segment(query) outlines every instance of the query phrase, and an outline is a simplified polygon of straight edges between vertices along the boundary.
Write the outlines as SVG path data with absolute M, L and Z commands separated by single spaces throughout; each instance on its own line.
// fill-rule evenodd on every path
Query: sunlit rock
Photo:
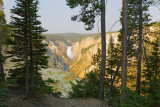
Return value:
M 53 86 L 53 89 L 57 90 L 55 91 L 60 91 L 62 93 L 62 97 L 66 97 L 65 98 L 69 96 L 68 92 L 72 90 L 71 87 L 70 81 L 71 82 L 75 83 L 77 79 L 78 81 L 79 79 L 73 72 L 69 72 L 63 71 L 57 69 L 47 68 L 49 69 L 44 69 L 40 71 L 42 75 L 43 80 L 47 80 L 49 78 L 53 79 L 55 82 L 56 83 L 50 84 L 48 85 Z
M 100 48 L 101 50 L 101 41 L 100 34 L 98 35 L 92 35 L 83 39 L 81 42 L 76 42 L 72 47 L 72 49 L 73 53 L 77 54 L 77 55 L 74 60 L 70 66 L 70 70 L 68 71 L 73 72 L 80 78 L 84 78 L 86 73 L 90 72 L 94 67 L 91 63 L 92 63 L 92 56 L 97 53 L 97 49 Z M 109 41 L 110 37 L 112 36 L 116 44 L 118 42 L 118 38 L 119 32 L 109 32 L 107 33 L 106 34 L 106 49 L 108 49 Z

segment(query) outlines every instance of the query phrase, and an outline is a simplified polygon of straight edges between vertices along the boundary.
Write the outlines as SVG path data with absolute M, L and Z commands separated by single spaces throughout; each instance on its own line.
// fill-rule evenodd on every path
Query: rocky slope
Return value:
M 91 34 L 93 35 L 88 35 L 80 41 L 75 42 L 72 46 L 72 50 L 73 52 L 76 56 L 74 60 L 71 64 L 70 67 L 69 72 L 74 72 L 79 78 L 83 78 L 87 72 L 90 72 L 94 67 L 95 66 L 91 64 L 92 60 L 92 56 L 97 53 L 97 49 L 100 48 L 101 48 L 101 41 L 100 34 Z M 147 38 L 151 41 L 153 41 L 155 39 L 154 37 L 157 31 L 159 31 L 160 27 L 159 28 L 160 24 L 159 22 L 154 22 L 156 23 L 153 23 L 148 26 L 144 26 L 144 30 L 145 32 L 143 34 L 145 38 L 143 39 L 147 39 Z M 118 43 L 118 38 L 119 32 L 107 32 L 106 35 L 106 51 L 108 48 L 109 40 L 111 36 L 113 37 L 114 41 L 114 43 Z M 137 33 L 136 35 L 133 36 L 137 36 Z M 155 33 L 154 35 L 152 34 Z M 137 48 L 136 46 L 135 48 Z
M 48 51 L 47 56 L 49 56 L 48 61 L 50 62 L 48 63 L 50 68 L 56 68 L 62 70 L 66 70 L 66 67 L 69 66 L 69 65 L 71 62 L 66 55 L 67 45 L 60 41 L 53 41 L 55 42 L 51 41 L 43 41 L 48 44 L 48 48 L 47 46 Z
M 44 69 L 39 72 L 43 75 L 42 76 L 43 80 L 48 80 L 50 78 L 54 80 L 56 82 L 54 83 L 47 84 L 54 87 L 52 88 L 56 91 L 60 91 L 62 94 L 62 96 L 60 97 L 68 98 L 69 96 L 68 92 L 72 90 L 71 87 L 70 81 L 71 82 L 76 83 L 76 80 L 80 80 L 79 79 L 73 72 L 69 72 L 63 71 L 57 69 L 47 68 L 49 69 Z
M 77 55 L 74 60 L 70 66 L 69 72 L 74 72 L 79 78 L 83 78 L 87 72 L 88 72 L 94 68 L 94 65 L 91 64 L 92 60 L 92 56 L 97 53 L 97 49 L 100 48 L 101 48 L 101 40 L 100 35 L 96 34 L 98 35 L 91 35 L 85 38 L 81 41 L 79 43 L 79 41 L 73 44 L 72 49 L 73 53 L 75 53 Z M 117 43 L 119 32 L 108 32 L 106 35 L 106 48 L 108 48 L 109 40 L 111 36 L 114 38 L 114 42 Z

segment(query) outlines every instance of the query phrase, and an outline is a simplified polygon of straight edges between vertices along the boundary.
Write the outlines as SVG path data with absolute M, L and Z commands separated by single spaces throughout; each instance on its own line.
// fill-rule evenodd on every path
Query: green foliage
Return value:
M 76 21 L 83 22 L 87 27 L 84 29 L 88 30 L 92 30 L 94 28 L 95 18 L 100 15 L 101 10 L 103 7 L 101 5 L 101 1 L 99 0 L 66 0 L 68 6 L 72 9 L 80 6 L 81 8 L 80 14 L 78 15 L 74 15 L 71 19 L 71 20 Z
M 45 85 L 46 89 L 44 90 L 45 92 L 47 88 L 48 90 L 47 94 L 53 93 L 51 94 L 54 96 L 59 97 L 63 94 L 59 91 L 57 91 L 53 90 L 53 86 L 49 86 L 50 83 L 51 84 L 55 83 L 55 81 L 53 79 L 49 78 L 47 78 L 49 79 L 45 81 L 45 84 L 48 84 L 46 87 Z
M 16 84 L 16 80 L 12 79 L 14 80 L 11 79 L 9 80 L 4 81 L 6 82 L 0 82 L 0 107 L 4 107 L 8 105 L 4 104 L 4 103 L 10 99 L 10 94 L 8 94 L 9 90 L 6 85 L 9 84 Z
M 106 95 L 108 100 L 110 104 L 115 106 L 119 104 L 120 102 L 120 88 L 119 84 L 120 80 L 121 77 L 120 72 L 118 72 L 117 77 L 114 82 L 113 90 L 112 93 L 110 89 L 111 85 L 111 81 L 115 72 L 115 70 L 119 62 L 120 58 L 120 55 L 122 54 L 119 54 L 118 45 L 115 44 L 114 41 L 113 37 L 111 36 L 109 40 L 108 52 L 106 58 L 107 56 L 106 67 L 106 86 L 108 89 Z M 110 96 L 109 98 L 107 97 Z
M 4 103 L 5 102 L 9 99 L 9 94 L 6 93 L 10 90 L 7 88 L 6 87 L 6 83 L 2 82 L 0 84 L 0 107 L 3 106 L 5 106 Z
M 47 78 L 49 79 L 44 82 L 51 83 L 55 83 L 55 81 L 53 79 L 49 78 Z
M 105 89 L 105 97 L 108 101 L 109 105 L 113 105 L 111 106 L 116 107 L 120 105 L 120 97 L 121 99 L 120 88 L 117 86 L 113 86 L 113 91 L 111 97 L 107 97 L 110 95 L 110 91 L 108 87 L 106 88 Z
M 151 100 L 151 106 L 155 106 L 156 107 L 160 106 L 160 93 L 159 95 L 160 91 L 160 44 L 158 43 L 160 43 L 159 39 L 160 41 L 159 35 L 157 35 L 155 40 L 151 42 L 149 42 L 150 46 L 151 48 L 152 46 L 152 50 L 150 55 L 148 55 L 147 60 L 148 61 L 145 66 L 146 66 L 146 70 L 145 68 L 143 72 L 143 77 L 145 78 L 142 82 L 143 87 L 142 88 L 142 92 L 147 98 Z
M 11 48 L 7 53 L 9 58 L 11 58 L 11 62 L 13 62 L 16 64 L 10 69 L 9 70 L 9 75 L 11 79 L 17 79 L 17 84 L 28 89 L 29 89 L 31 95 L 35 94 L 40 93 L 48 94 L 53 92 L 53 91 L 52 87 L 46 85 L 42 78 L 40 73 L 38 71 L 40 70 L 48 67 L 48 56 L 44 55 L 47 53 L 46 44 L 42 42 L 45 38 L 46 37 L 40 34 L 46 31 L 45 29 L 41 27 L 41 23 L 38 19 L 39 15 L 37 14 L 38 10 L 38 1 L 36 0 L 16 0 L 16 6 L 11 9 L 11 12 L 15 15 L 16 13 L 16 16 L 12 16 L 13 20 L 10 25 L 12 29 L 12 33 L 10 38 L 7 39 L 7 43 L 9 44 Z M 29 85 L 29 88 L 25 86 L 27 81 Z M 28 68 L 28 75 L 26 75 L 27 70 Z M 28 82 L 27 79 L 26 78 L 28 78 Z
M 69 92 L 70 97 L 73 98 L 83 98 L 87 97 L 98 98 L 99 87 L 99 83 L 98 74 L 97 72 L 93 72 L 93 71 L 89 73 L 85 76 L 87 77 L 79 81 L 77 79 L 76 83 L 77 84 L 75 84 L 71 82 L 72 90 L 73 91 Z
M 152 35 L 153 40 L 151 43 L 149 40 L 145 41 L 146 45 L 148 46 L 147 49 L 149 48 L 150 49 L 148 53 L 147 54 L 145 61 L 146 61 L 145 68 L 143 71 L 142 75 L 143 79 L 141 89 L 141 95 L 138 95 L 137 92 L 135 92 L 131 90 L 128 88 L 126 88 L 127 92 L 127 100 L 125 104 L 122 103 L 121 106 L 124 107 L 153 107 L 159 107 L 160 105 L 160 75 L 159 77 L 160 69 L 160 47 L 159 34 L 154 32 L 154 35 Z
M 119 51 L 117 46 L 115 45 L 113 37 L 111 35 L 109 42 L 108 53 L 107 54 L 106 69 L 106 77 L 107 85 L 110 86 L 111 79 L 113 78 L 113 74 L 115 73 L 115 69 L 117 66 L 119 62 L 120 58 L 121 53 L 120 55 L 119 52 Z M 115 86 L 116 85 L 121 81 L 119 81 L 121 77 L 120 75 L 120 71 L 117 75 L 117 78 L 115 82 Z
M 127 99 L 125 104 L 123 103 L 121 103 L 121 107 L 151 107 L 151 100 L 146 98 L 145 96 L 138 95 L 137 92 L 133 91 L 132 91 L 128 88 L 124 89 L 127 91 Z

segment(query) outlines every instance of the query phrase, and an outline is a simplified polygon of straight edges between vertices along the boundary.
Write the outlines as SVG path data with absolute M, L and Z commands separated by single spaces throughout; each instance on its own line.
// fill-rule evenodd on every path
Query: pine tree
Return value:
M 31 88 L 32 94 L 34 90 L 34 87 L 37 87 L 33 85 L 36 85 L 36 81 L 34 81 L 34 75 L 38 75 L 40 76 L 40 74 L 38 72 L 38 70 L 41 70 L 43 68 L 47 68 L 48 66 L 48 56 L 45 56 L 46 52 L 47 54 L 47 50 L 46 48 L 47 44 L 44 44 L 42 41 L 46 38 L 40 34 L 46 31 L 46 30 L 40 26 L 41 22 L 36 19 L 39 17 L 41 17 L 37 15 L 38 9 L 37 4 L 38 6 L 38 1 L 36 0 L 33 4 L 34 13 L 33 14 L 33 20 L 35 21 L 31 22 L 34 24 L 33 28 L 33 32 L 32 34 L 34 35 L 30 35 L 30 41 L 29 46 L 30 46 L 29 48 L 30 52 L 29 57 L 30 55 L 30 66 L 31 78 L 31 82 L 32 90 Z
M 145 80 L 142 81 L 143 86 L 142 89 L 143 94 L 147 96 L 146 97 L 152 100 L 152 106 L 160 106 L 160 101 L 159 103 L 160 98 L 160 94 L 159 96 L 160 90 L 159 91 L 160 87 L 160 38 L 158 34 L 155 38 L 155 40 L 150 43 L 149 43 L 152 48 L 153 48 L 150 55 L 147 56 L 148 62 L 148 64 L 146 64 L 146 69 L 143 70 L 143 77 L 145 77 Z
M 117 77 L 115 81 L 114 86 L 111 85 L 111 81 L 113 78 L 114 72 L 115 74 L 115 69 L 117 66 L 119 60 L 121 56 L 121 54 L 119 54 L 119 49 L 118 51 L 119 47 L 118 44 L 115 44 L 114 41 L 113 37 L 111 36 L 109 41 L 108 52 L 107 56 L 106 59 L 107 57 L 106 66 L 106 83 L 108 88 L 113 88 L 111 89 L 110 89 L 109 93 L 109 97 L 112 97 L 112 94 L 114 94 L 114 91 L 112 90 L 114 87 L 118 87 L 118 85 L 120 81 L 119 81 L 121 77 L 120 74 L 120 72 L 118 72 Z
M 107 72 L 106 73 L 108 77 L 109 75 L 108 80 L 110 78 L 109 82 L 110 81 L 111 81 L 113 77 L 113 75 L 115 71 L 116 70 L 114 70 L 117 65 L 118 59 L 117 61 L 117 57 L 119 60 L 118 53 L 115 51 L 117 51 L 115 47 L 114 40 L 112 36 L 111 35 L 109 42 L 108 52 L 107 57 L 107 62 L 106 60 L 107 69 L 106 67 Z
M 4 1 L 0 0 L 0 81 L 3 81 L 4 83 L 5 79 L 5 75 L 3 66 L 4 56 L 2 54 L 2 44 L 4 44 L 4 41 L 8 34 L 8 28 L 6 24 L 5 15 L 3 9 L 3 2 Z
M 11 25 L 13 32 L 11 36 L 14 39 L 9 39 L 8 42 L 11 46 L 11 50 L 9 51 L 8 52 L 8 56 L 12 58 L 11 62 L 15 62 L 16 63 L 13 68 L 9 70 L 11 78 L 15 78 L 19 79 L 17 81 L 20 85 L 24 86 L 26 83 L 25 87 L 26 89 L 26 93 L 27 97 L 30 93 L 32 95 L 37 92 L 45 92 L 44 88 L 47 88 L 46 92 L 47 94 L 47 90 L 51 91 L 51 87 L 47 87 L 42 79 L 41 74 L 37 71 L 48 66 L 48 63 L 47 56 L 45 56 L 47 49 L 45 48 L 46 44 L 45 45 L 42 41 L 46 38 L 40 34 L 46 31 L 41 26 L 41 22 L 36 19 L 41 16 L 37 15 L 38 9 L 37 4 L 38 6 L 38 1 L 36 0 L 16 0 L 16 7 L 15 7 L 11 10 L 13 14 L 17 14 L 16 15 L 11 17 L 15 20 L 11 23 Z

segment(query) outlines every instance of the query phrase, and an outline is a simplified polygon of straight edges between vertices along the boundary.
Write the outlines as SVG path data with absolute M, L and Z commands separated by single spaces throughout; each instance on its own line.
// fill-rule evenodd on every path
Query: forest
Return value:
M 80 10 L 78 14 L 73 14 L 71 18 L 72 21 L 81 22 L 85 25 L 84 30 L 91 31 L 96 25 L 96 18 L 100 16 L 100 33 L 93 34 L 77 33 L 68 33 L 46 34 L 47 30 L 42 27 L 42 22 L 38 19 L 42 16 L 38 15 L 40 0 L 15 0 L 15 6 L 12 7 L 11 12 L 11 20 L 8 24 L 7 22 L 4 10 L 4 1 L 0 0 L 0 107 L 83 107 L 160 107 L 160 21 L 152 22 L 152 17 L 149 12 L 151 6 L 160 9 L 160 0 L 122 0 L 122 7 L 119 13 L 121 15 L 119 19 L 111 28 L 119 21 L 121 25 L 121 30 L 106 32 L 106 17 L 107 0 L 65 0 L 68 7 L 72 10 L 79 8 Z

